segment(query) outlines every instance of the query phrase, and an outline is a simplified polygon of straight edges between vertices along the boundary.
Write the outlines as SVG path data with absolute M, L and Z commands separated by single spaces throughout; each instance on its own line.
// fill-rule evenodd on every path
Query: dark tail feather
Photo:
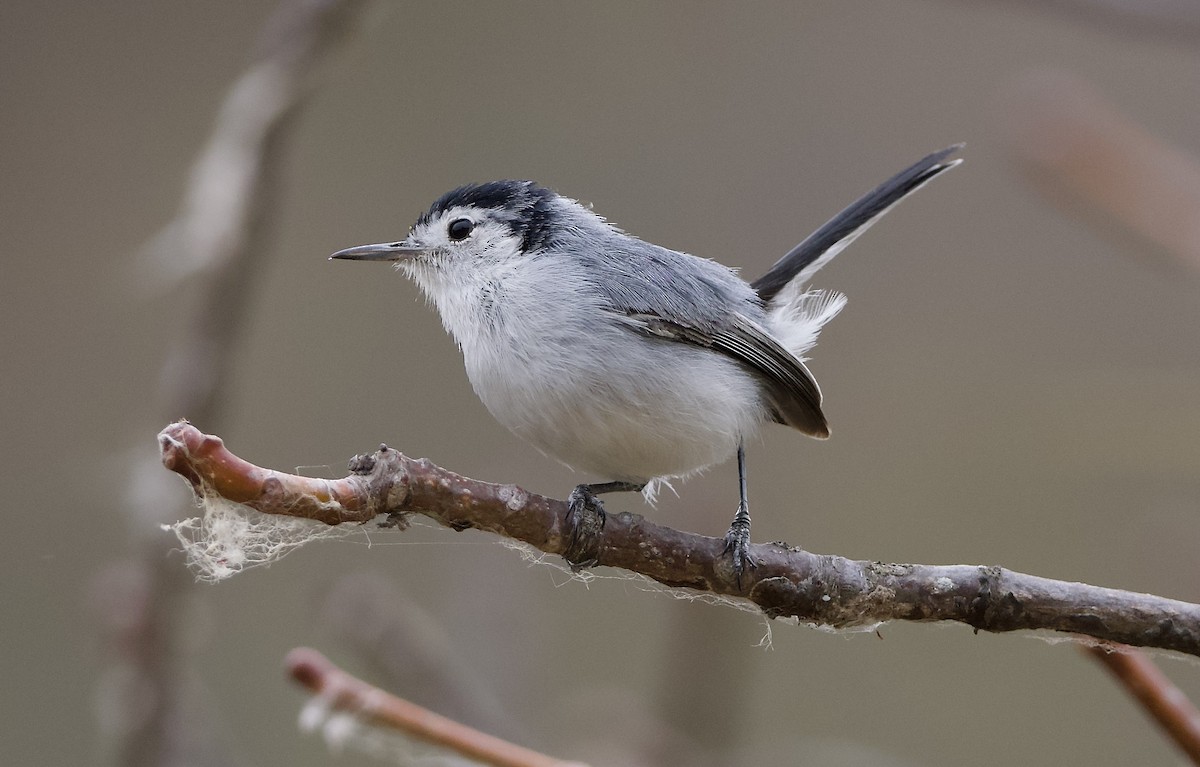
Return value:
M 965 144 L 957 144 L 940 151 L 930 154 L 885 182 L 837 214 L 775 263 L 766 273 L 750 284 L 764 301 L 769 301 L 796 277 L 803 274 L 805 280 L 836 255 L 892 207 L 935 177 L 960 163 L 961 159 L 945 160 L 951 155 L 960 150 Z

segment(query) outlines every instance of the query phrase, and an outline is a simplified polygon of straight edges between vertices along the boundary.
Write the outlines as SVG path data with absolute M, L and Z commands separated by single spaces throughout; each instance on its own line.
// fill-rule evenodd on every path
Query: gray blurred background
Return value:
M 580 479 L 495 425 L 471 391 L 454 346 L 412 286 L 383 266 L 327 262 L 333 249 L 399 237 L 434 197 L 461 182 L 531 177 L 584 201 L 634 235 L 739 267 L 751 278 L 854 197 L 927 152 L 964 140 L 966 163 L 906 202 L 819 275 L 816 285 L 846 292 L 850 305 L 823 333 L 813 360 L 835 436 L 824 444 L 775 428 L 748 451 L 756 537 L 852 557 L 906 562 L 995 564 L 1042 575 L 1200 601 L 1195 543 L 1200 482 L 1200 281 L 1167 251 L 1028 172 L 1060 86 L 1083 82 L 1158 138 L 1195 151 L 1200 135 L 1200 79 L 1193 30 L 1056 7 L 926 0 L 922 2 L 375 4 L 326 68 L 288 146 L 276 236 L 258 272 L 221 414 L 200 426 L 258 465 L 339 477 L 348 457 L 384 442 L 467 475 L 562 497 Z M 304 643 L 393 691 L 553 754 L 605 765 L 807 764 L 838 765 L 1175 764 L 1181 760 L 1109 678 L 1071 645 L 929 625 L 893 625 L 847 638 L 776 623 L 771 650 L 758 647 L 766 622 L 746 613 L 651 595 L 620 579 L 582 585 L 522 560 L 487 536 L 424 527 L 314 545 L 217 586 L 187 584 L 178 595 L 181 644 L 173 663 L 186 704 L 187 764 L 377 764 L 352 750 L 338 757 L 295 724 L 304 697 L 283 675 L 281 657 Z M 148 554 L 185 566 L 151 511 L 129 508 L 131 465 L 156 456 L 155 433 L 173 417 L 155 394 L 164 353 L 191 320 L 190 284 L 173 284 L 143 247 L 175 213 L 194 158 L 273 5 L 265 0 L 106 4 L 9 1 L 0 6 L 0 131 L 4 388 L 0 461 L 9 495 L 0 552 L 4 601 L 0 763 L 62 765 L 118 762 L 129 680 L 124 648 L 109 629 L 125 598 L 122 563 Z M 727 463 L 647 508 L 635 495 L 609 502 L 668 524 L 719 535 L 736 503 L 735 468 Z M 1160 660 L 1192 697 L 1200 696 L 1197 665 Z

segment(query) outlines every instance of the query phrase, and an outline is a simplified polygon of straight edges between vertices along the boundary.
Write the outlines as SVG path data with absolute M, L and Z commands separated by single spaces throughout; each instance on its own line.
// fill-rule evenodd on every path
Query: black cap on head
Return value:
M 524 180 L 502 180 L 477 184 L 464 185 L 440 196 L 417 221 L 418 226 L 424 225 L 446 211 L 456 207 L 472 207 L 496 211 L 497 219 L 506 223 L 522 238 L 525 251 L 545 246 L 552 233 L 549 223 L 553 215 L 553 201 L 557 195 L 552 191 L 532 181 Z

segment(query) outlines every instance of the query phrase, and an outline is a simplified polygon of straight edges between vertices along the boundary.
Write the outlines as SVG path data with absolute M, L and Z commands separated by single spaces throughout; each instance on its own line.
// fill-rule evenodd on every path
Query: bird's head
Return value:
M 437 278 L 437 272 L 518 261 L 544 250 L 562 236 L 577 230 L 586 218 L 599 219 L 577 203 L 531 181 L 505 180 L 462 186 L 440 197 L 418 218 L 405 240 L 352 247 L 333 254 L 332 259 L 391 261 L 419 282 Z

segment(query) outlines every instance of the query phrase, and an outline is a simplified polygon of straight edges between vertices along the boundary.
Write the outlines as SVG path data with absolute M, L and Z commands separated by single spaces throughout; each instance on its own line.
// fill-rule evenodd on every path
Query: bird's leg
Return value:
M 569 532 L 567 545 L 562 555 L 575 572 L 596 564 L 598 554 L 599 538 L 605 522 L 604 505 L 597 495 L 613 492 L 641 491 L 646 485 L 630 482 L 614 481 L 594 484 L 581 484 L 575 487 L 568 497 L 568 510 L 566 521 Z
M 732 569 L 738 588 L 741 589 L 741 576 L 746 567 L 755 568 L 755 564 L 749 555 L 751 521 L 748 509 L 747 488 L 747 479 L 744 446 L 739 444 L 737 455 L 739 482 L 739 504 L 729 529 L 726 534 L 724 552 L 730 556 Z

